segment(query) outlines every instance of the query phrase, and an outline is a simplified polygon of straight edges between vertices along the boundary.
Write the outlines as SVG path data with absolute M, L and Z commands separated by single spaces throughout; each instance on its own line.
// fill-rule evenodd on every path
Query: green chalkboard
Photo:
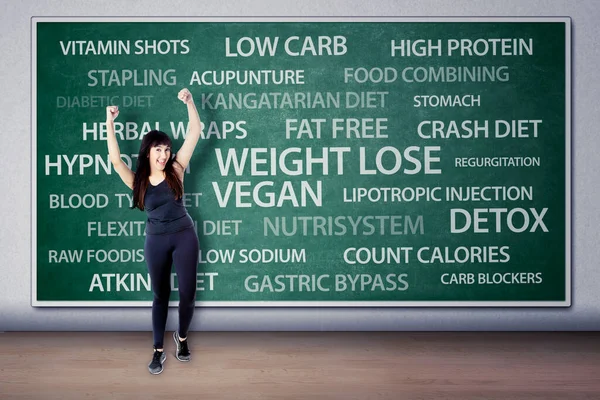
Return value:
M 201 247 L 197 286 L 198 306 L 570 306 L 570 20 L 566 18 L 450 18 L 442 19 L 356 18 L 308 18 L 218 19 L 202 18 L 34 18 L 32 22 L 32 305 L 37 306 L 150 306 L 152 295 L 143 253 L 145 213 L 129 208 L 131 193 L 112 170 L 106 147 L 105 106 L 118 104 L 117 135 L 123 159 L 133 168 L 142 136 L 151 129 L 162 129 L 174 139 L 174 151 L 184 142 L 188 111 L 175 96 L 185 86 L 192 92 L 205 128 L 185 176 L 185 204 L 196 225 Z M 177 278 L 173 275 L 172 305 L 177 303 Z

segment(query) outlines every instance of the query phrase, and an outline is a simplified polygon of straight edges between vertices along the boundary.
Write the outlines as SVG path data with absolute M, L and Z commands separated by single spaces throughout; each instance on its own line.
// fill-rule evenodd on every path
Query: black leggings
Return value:
M 171 291 L 171 268 L 174 263 L 178 282 L 179 300 L 179 337 L 187 337 L 188 330 L 191 323 L 195 307 L 198 258 L 199 249 L 198 238 L 193 227 L 184 230 L 170 234 L 158 235 L 147 235 L 145 240 L 144 253 L 150 276 L 154 296 L 152 308 L 152 318 L 154 345 L 158 348 L 163 348 L 163 343 L 168 313 L 169 299 Z

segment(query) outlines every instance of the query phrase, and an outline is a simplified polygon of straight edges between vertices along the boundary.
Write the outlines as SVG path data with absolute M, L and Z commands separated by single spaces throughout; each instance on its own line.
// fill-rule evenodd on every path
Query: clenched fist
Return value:
M 116 119 L 119 113 L 119 111 L 118 106 L 107 106 L 106 109 L 106 115 L 107 121 L 112 121 Z
M 178 98 L 186 105 L 194 101 L 190 92 L 187 88 L 183 88 L 185 89 L 180 90 L 178 94 Z

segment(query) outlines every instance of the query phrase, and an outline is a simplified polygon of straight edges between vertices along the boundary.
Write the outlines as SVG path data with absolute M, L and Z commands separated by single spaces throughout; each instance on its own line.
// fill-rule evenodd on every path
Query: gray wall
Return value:
M 600 247 L 597 226 L 600 222 L 596 201 L 599 196 L 600 106 L 600 56 L 597 42 L 600 35 L 600 8 L 596 0 L 565 1 L 561 0 L 486 0 L 439 0 L 301 1 L 264 0 L 242 1 L 222 0 L 217 2 L 164 0 L 127 2 L 112 0 L 88 2 L 77 0 L 15 1 L 1 0 L 0 57 L 0 117 L 3 123 L 0 162 L 3 166 L 0 182 L 4 194 L 0 199 L 1 230 L 0 237 L 0 331 L 33 330 L 150 330 L 150 308 L 86 309 L 31 308 L 30 303 L 31 258 L 30 209 L 31 138 L 30 120 L 30 17 L 35 16 L 420 16 L 571 16 L 573 23 L 573 248 L 573 306 L 561 309 L 448 309 L 420 308 L 402 309 L 386 308 L 342 309 L 220 308 L 198 309 L 192 328 L 198 330 L 600 330 L 600 296 L 598 292 Z M 171 310 L 167 329 L 176 327 L 176 308 Z

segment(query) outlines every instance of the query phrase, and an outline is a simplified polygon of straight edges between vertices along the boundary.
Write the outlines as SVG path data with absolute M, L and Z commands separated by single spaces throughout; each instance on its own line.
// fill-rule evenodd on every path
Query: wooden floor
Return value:
M 174 346 L 169 331 L 164 339 L 168 356 L 163 374 L 150 375 L 146 367 L 151 358 L 151 334 L 147 332 L 8 332 L 0 334 L 0 399 L 290 399 L 479 399 L 483 400 L 564 399 L 600 399 L 600 333 L 582 332 L 498 333 L 468 332 L 409 333 L 405 332 L 276 332 L 191 332 L 190 341 L 193 357 L 191 363 L 182 363 L 173 358 Z

